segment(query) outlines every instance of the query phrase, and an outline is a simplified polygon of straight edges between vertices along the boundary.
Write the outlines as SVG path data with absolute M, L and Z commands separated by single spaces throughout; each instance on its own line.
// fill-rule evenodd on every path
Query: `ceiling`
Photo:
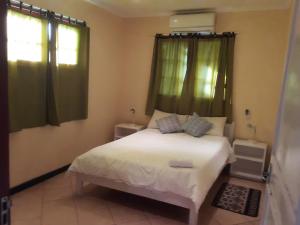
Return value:
M 281 9 L 285 9 L 289 7 L 291 0 L 84 0 L 89 2 L 107 10 L 116 15 L 123 17 L 137 17 L 160 16 L 164 16 L 173 14 L 179 11 L 197 11 L 202 10 L 222 12 L 247 11 L 266 10 Z

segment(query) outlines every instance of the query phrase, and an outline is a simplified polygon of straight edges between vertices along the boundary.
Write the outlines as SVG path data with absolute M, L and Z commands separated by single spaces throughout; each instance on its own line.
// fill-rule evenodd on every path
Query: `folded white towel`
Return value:
M 194 166 L 193 167 L 193 162 L 189 160 L 171 160 L 169 161 L 169 165 L 170 167 L 179 168 L 193 168 Z

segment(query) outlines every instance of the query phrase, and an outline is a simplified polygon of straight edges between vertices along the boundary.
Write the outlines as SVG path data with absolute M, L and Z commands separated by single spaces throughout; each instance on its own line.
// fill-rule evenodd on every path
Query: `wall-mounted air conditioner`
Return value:
M 199 13 L 197 14 L 190 14 L 178 15 L 174 15 L 170 17 L 170 28 L 172 32 L 186 32 L 190 33 L 197 32 L 214 32 L 215 30 L 215 13 Z

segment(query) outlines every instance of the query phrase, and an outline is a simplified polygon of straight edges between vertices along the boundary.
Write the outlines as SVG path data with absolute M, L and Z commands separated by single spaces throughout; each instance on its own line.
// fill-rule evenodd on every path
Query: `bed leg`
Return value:
M 75 180 L 75 194 L 79 195 L 82 194 L 83 190 L 83 182 L 80 178 L 79 175 L 76 175 Z
M 198 223 L 198 212 L 195 207 L 191 207 L 189 213 L 189 225 L 197 225 Z

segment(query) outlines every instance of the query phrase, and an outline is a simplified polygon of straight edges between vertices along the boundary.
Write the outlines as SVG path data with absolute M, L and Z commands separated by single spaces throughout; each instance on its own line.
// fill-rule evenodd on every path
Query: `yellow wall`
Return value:
M 113 133 L 113 126 L 116 121 L 119 97 L 116 91 L 122 68 L 115 65 L 122 61 L 120 54 L 121 42 L 122 20 L 92 5 L 80 0 L 27 0 L 26 2 L 81 19 L 86 20 L 91 29 L 90 54 L 89 100 L 89 118 L 83 121 L 66 123 L 59 127 L 48 127 L 28 129 L 10 135 L 10 170 L 11 186 L 15 186 L 19 184 L 70 163 L 76 156 L 86 151 L 92 147 L 99 145 L 111 140 Z
M 280 87 L 283 75 L 289 28 L 290 14 L 290 10 L 279 10 L 275 11 L 265 11 L 230 13 L 217 13 L 216 32 L 233 31 L 237 33 L 235 52 L 234 71 L 234 88 L 233 93 L 234 115 L 234 119 L 236 123 L 236 136 L 242 138 L 251 138 L 251 132 L 246 127 L 246 121 L 244 115 L 244 109 L 249 108 L 252 113 L 252 122 L 257 125 L 257 139 L 271 144 L 273 140 L 276 115 L 279 101 Z M 146 123 L 149 118 L 144 114 L 147 96 L 148 85 L 150 77 L 150 72 L 152 53 L 155 33 L 169 33 L 167 16 L 160 18 L 131 18 L 125 20 L 126 29 L 125 44 L 127 48 L 126 53 L 125 69 L 123 75 L 125 77 L 122 90 L 120 95 L 122 99 L 120 106 L 119 121 L 130 120 L 130 116 L 128 110 L 131 106 L 135 106 L 137 110 L 137 120 L 141 123 Z
M 81 19 L 86 20 L 91 29 L 90 64 L 89 97 L 89 118 L 83 121 L 66 123 L 59 127 L 44 127 L 24 130 L 10 135 L 10 161 L 11 187 L 26 181 L 70 163 L 76 156 L 96 146 L 111 140 L 113 133 L 113 125 L 117 122 L 130 121 L 129 108 L 133 106 L 137 108 L 137 121 L 141 123 L 147 123 L 149 118 L 144 115 L 150 72 L 154 35 L 158 33 L 169 33 L 168 17 L 150 18 L 122 19 L 81 0 L 64 0 L 62 5 L 62 0 L 27 0 L 26 2 Z M 237 137 L 249 137 L 243 117 L 244 108 L 250 108 L 253 113 L 253 118 L 258 127 L 257 137 L 272 144 L 272 139 L 279 96 L 280 84 L 282 79 L 285 51 L 286 51 L 289 16 L 289 11 L 269 11 L 265 12 L 222 13 L 217 15 L 217 32 L 234 31 L 238 33 L 236 45 L 236 50 L 234 70 L 234 111 L 236 124 Z

